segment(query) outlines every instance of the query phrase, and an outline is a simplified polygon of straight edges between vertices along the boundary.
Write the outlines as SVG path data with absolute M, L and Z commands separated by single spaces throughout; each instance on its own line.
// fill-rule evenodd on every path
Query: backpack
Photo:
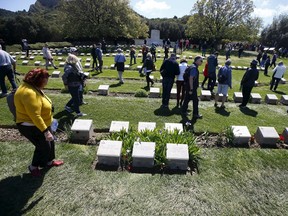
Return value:
M 185 71 L 183 75 L 184 81 L 187 82 L 188 81 L 190 76 L 190 72 L 192 68 L 192 66 L 188 66 L 185 70 Z
M 218 74 L 218 80 L 219 84 L 221 84 L 226 83 L 224 82 L 228 79 L 227 78 L 223 73 L 222 70 L 223 72 L 223 67 L 221 67 Z

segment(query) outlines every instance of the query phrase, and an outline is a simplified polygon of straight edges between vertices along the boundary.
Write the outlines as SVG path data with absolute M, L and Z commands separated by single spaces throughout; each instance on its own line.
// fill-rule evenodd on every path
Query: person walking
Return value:
M 228 87 L 232 88 L 232 70 L 230 66 L 231 65 L 231 61 L 229 58 L 227 61 L 226 59 L 225 65 L 219 69 L 217 77 L 218 77 L 218 90 L 215 96 L 215 102 L 214 106 L 218 108 L 218 104 L 217 103 L 219 99 L 219 94 L 223 94 L 221 108 L 225 108 L 225 104 L 224 106 L 228 93 Z
M 261 65 L 259 66 L 264 67 L 267 57 L 268 56 L 266 51 L 264 51 L 264 54 L 262 56 Z
M 153 42 L 150 49 L 150 53 L 152 54 L 152 59 L 155 63 L 157 61 L 156 56 L 156 46 Z
M 151 53 L 148 53 L 143 65 L 139 72 L 141 74 L 143 69 L 144 69 L 144 73 L 146 77 L 147 86 L 146 87 L 150 88 L 150 82 L 151 84 L 151 88 L 154 84 L 154 81 L 150 78 L 150 74 L 152 73 L 154 67 L 155 67 L 152 55 Z
M 122 49 L 118 48 L 117 51 L 117 53 L 114 59 L 116 68 L 118 72 L 119 82 L 120 84 L 124 84 L 123 73 L 125 69 L 125 65 L 124 64 L 126 61 L 125 55 L 123 53 Z
M 71 114 L 74 110 L 76 113 L 77 117 L 85 116 L 88 114 L 83 113 L 80 111 L 81 99 L 83 96 L 83 84 L 85 79 L 85 75 L 83 73 L 80 69 L 78 65 L 79 60 L 76 55 L 72 54 L 69 54 L 66 60 L 66 63 L 64 67 L 64 73 L 62 77 L 63 82 L 66 89 L 68 89 L 69 93 L 71 94 L 71 98 L 68 102 L 65 107 L 65 110 Z
M 182 113 L 185 115 L 187 115 L 188 105 L 190 100 L 194 101 L 193 102 L 193 110 L 192 119 L 201 119 L 203 115 L 199 114 L 199 110 L 198 105 L 199 101 L 197 93 L 197 89 L 199 85 L 199 71 L 198 67 L 203 64 L 203 60 L 201 56 L 199 56 L 195 57 L 195 58 L 188 75 L 186 79 L 184 80 L 185 84 L 185 89 L 186 89 L 185 93 L 185 97 L 182 108 Z
M 103 61 L 103 54 L 101 48 L 102 44 L 101 46 L 101 43 L 99 43 L 97 44 L 96 53 L 96 57 L 98 61 L 99 65 L 98 64 L 98 69 L 100 72 L 101 73 L 102 73 Z
M 178 107 L 182 106 L 184 100 L 185 94 L 184 76 L 185 70 L 186 70 L 188 66 L 187 61 L 186 59 L 181 59 L 179 65 L 180 73 L 181 74 L 177 75 L 176 81 L 177 91 L 177 107 L 180 108 Z
M 241 42 L 239 49 L 238 50 L 238 58 L 241 58 L 242 54 L 244 50 L 244 47 Z
M 12 90 L 15 90 L 17 87 L 17 85 L 15 81 L 15 77 L 14 73 L 16 70 L 16 60 L 13 59 L 12 56 L 5 51 L 1 49 L 0 50 L 0 85 L 2 92 L 0 95 L 0 98 L 6 97 L 8 95 L 7 90 L 7 88 L 5 82 L 6 75 L 12 87 Z
M 136 51 L 133 45 L 132 44 L 130 51 L 130 65 L 132 65 L 132 60 L 134 60 L 134 64 L 136 64 Z
M 204 86 L 206 82 L 209 78 L 208 73 L 208 63 L 207 61 L 203 70 L 204 79 L 201 85 L 201 88 L 204 90 L 205 89 Z
M 272 79 L 270 85 L 270 90 L 275 91 L 276 91 L 277 88 L 280 80 L 282 79 L 280 78 L 283 78 L 286 71 L 286 68 L 282 61 L 281 60 L 278 64 L 273 70 L 274 74 L 273 72 Z M 273 88 L 274 86 L 274 90 Z
M 92 65 L 92 69 L 95 70 L 95 68 L 98 72 L 98 65 L 96 52 L 96 48 L 97 48 L 96 44 L 93 44 L 91 50 L 91 54 L 93 61 Z
M 208 46 L 207 45 L 206 41 L 205 41 L 202 46 L 202 57 L 206 57 L 206 51 Z
M 265 63 L 264 75 L 267 76 L 268 76 L 268 69 L 270 65 L 270 56 L 268 55 L 266 60 Z
M 163 78 L 162 83 L 162 108 L 168 108 L 169 106 L 169 102 L 171 90 L 172 89 L 175 77 L 175 76 L 180 74 L 180 71 L 178 62 L 176 60 L 176 54 L 174 53 L 172 53 L 169 59 L 165 60 L 161 66 L 160 68 L 160 72 Z
M 29 56 L 29 53 L 30 47 L 28 43 L 27 39 L 22 39 L 21 45 L 23 53 L 24 52 L 26 52 L 26 58 L 30 57 Z
M 52 133 L 51 125 L 53 120 L 53 107 L 51 99 L 43 92 L 44 87 L 48 84 L 49 75 L 47 71 L 43 69 L 33 69 L 26 74 L 23 81 L 15 93 L 14 100 L 16 111 L 16 121 L 19 132 L 29 140 L 35 147 L 32 162 L 28 168 L 31 175 L 37 177 L 41 176 L 40 167 L 48 167 L 59 166 L 63 164 L 63 160 L 55 160 L 55 150 L 54 137 Z
M 260 67 L 261 65 L 262 52 L 260 49 L 257 56 L 257 60 L 259 64 Z
M 164 62 L 167 58 L 168 60 L 169 54 L 169 47 L 167 46 L 165 46 L 164 51 Z
M 49 47 L 48 43 L 45 43 L 45 44 L 42 50 L 43 54 L 43 58 L 45 59 L 46 63 L 46 70 L 48 70 L 49 62 L 51 62 L 51 65 L 55 68 L 53 69 L 58 69 L 55 65 L 53 61 L 53 58 L 50 50 Z
M 272 66 L 273 64 L 275 69 L 276 66 L 277 56 L 277 55 L 276 51 L 274 51 L 274 52 L 270 66 L 271 68 Z
M 208 83 L 208 90 L 210 90 L 213 95 L 213 93 L 214 87 L 216 83 L 216 68 L 218 65 L 218 54 L 220 53 L 216 52 L 215 53 L 210 55 L 207 59 L 208 65 L 208 78 L 209 76 Z
M 258 64 L 257 60 L 253 59 L 250 64 L 250 68 L 247 69 L 241 81 L 241 86 L 243 98 L 242 103 L 238 106 L 241 108 L 245 108 L 249 100 L 251 92 L 255 84 L 255 82 L 258 78 L 259 76 L 259 72 L 257 68 L 257 64 Z

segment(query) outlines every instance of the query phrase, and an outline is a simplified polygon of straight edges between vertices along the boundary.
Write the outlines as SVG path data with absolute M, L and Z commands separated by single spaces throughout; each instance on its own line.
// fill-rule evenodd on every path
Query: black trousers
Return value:
M 55 146 L 54 141 L 48 142 L 45 139 L 45 137 L 43 133 L 35 126 L 24 126 L 20 124 L 18 124 L 18 129 L 22 135 L 26 137 L 35 147 L 35 150 L 33 156 L 32 162 L 32 166 L 34 166 L 39 167 L 37 166 L 44 167 L 48 165 L 46 164 L 54 159 L 55 159 Z
M 189 93 L 189 89 L 186 87 L 185 97 L 182 108 L 182 112 L 185 113 L 186 113 L 188 109 L 188 105 L 191 99 L 193 103 L 193 116 L 198 115 L 199 113 L 199 107 L 198 109 L 199 100 L 197 94 L 197 89 L 193 89 L 191 96 Z
M 213 91 L 216 84 L 216 73 L 214 74 L 209 74 L 208 79 L 208 90 L 210 90 L 212 92 Z
M 167 106 L 169 105 L 170 96 L 172 87 L 173 87 L 174 82 L 174 78 L 167 77 L 163 77 L 162 84 L 163 91 L 162 94 L 162 105 Z
M 250 98 L 250 95 L 253 88 L 253 86 L 251 87 L 252 86 L 247 86 L 243 85 L 242 89 L 242 93 L 243 97 L 242 104 L 244 106 L 246 106 Z
M 146 72 L 146 80 L 148 88 L 149 86 L 150 81 L 153 86 L 154 82 L 153 81 L 150 77 L 151 72 Z
M 270 85 L 270 89 L 271 91 L 274 85 L 274 90 L 275 92 L 281 79 L 280 78 L 276 78 L 272 77 L 271 83 Z

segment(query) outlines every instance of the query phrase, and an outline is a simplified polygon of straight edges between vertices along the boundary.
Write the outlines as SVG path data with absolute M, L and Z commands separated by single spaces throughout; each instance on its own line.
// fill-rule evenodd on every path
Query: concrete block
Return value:
M 80 56 L 85 56 L 85 53 L 80 53 Z
M 92 136 L 93 135 L 92 120 L 90 120 L 76 119 L 73 124 L 71 128 L 72 135 L 72 139 L 75 140 L 85 140 L 83 141 L 89 140 Z
M 129 70 L 130 69 L 130 65 L 124 65 L 125 70 Z
M 132 154 L 132 163 L 133 167 L 140 167 L 151 168 L 154 166 L 155 148 L 155 143 L 153 142 L 134 142 Z
M 34 60 L 35 58 L 35 56 L 31 56 L 30 55 L 29 60 Z
M 20 55 L 20 52 L 15 52 L 15 55 Z
M 161 58 L 161 54 L 159 54 L 158 53 L 157 58 Z
M 171 169 L 187 170 L 188 166 L 189 157 L 188 146 L 187 144 L 177 144 L 167 143 L 166 147 L 167 147 L 166 157 L 168 166 Z
M 259 86 L 259 82 L 257 81 L 255 81 L 254 86 L 254 87 L 258 87 Z
M 26 56 L 20 56 L 21 61 L 22 60 L 26 58 Z
M 237 103 L 242 103 L 243 97 L 242 92 L 234 92 L 233 97 L 234 102 Z
M 237 66 L 238 71 L 239 70 L 242 70 L 244 68 L 241 66 Z
M 63 61 L 63 57 L 58 57 L 57 60 L 59 61 Z
M 90 68 L 90 63 L 85 63 L 84 68 Z
M 191 56 L 189 56 L 189 59 L 193 59 L 193 57 Z
M 115 64 L 111 64 L 110 67 L 111 69 L 115 69 Z
M 219 97 L 218 102 L 222 102 L 223 94 L 219 94 Z M 226 102 L 228 101 L 228 97 L 229 95 L 227 93 Z
M 139 53 L 137 56 L 139 58 L 143 57 L 141 56 L 143 55 Z
M 91 56 L 91 53 L 86 53 L 86 56 Z
M 154 76 L 152 75 L 149 76 L 151 80 L 154 80 Z
M 59 78 L 60 76 L 61 71 L 53 71 L 52 74 L 52 76 L 50 77 L 55 78 Z
M 176 88 L 172 88 L 171 91 L 170 95 L 170 99 L 176 99 L 177 97 L 177 89 Z
M 109 57 L 111 55 L 108 53 L 107 52 L 106 57 Z
M 122 147 L 122 141 L 121 141 L 102 140 L 101 140 L 97 151 L 98 163 L 101 164 L 111 166 L 120 166 L 121 153 Z
M 129 53 L 128 55 L 126 52 L 125 57 L 129 57 Z
M 43 56 L 43 52 L 40 52 L 39 55 L 42 56 Z
M 288 105 L 288 95 L 282 95 L 280 101 L 283 105 Z
M 137 66 L 137 70 L 140 71 L 142 67 L 143 66 Z
M 266 145 L 275 145 L 277 141 L 279 138 L 279 136 L 277 132 L 274 127 L 258 127 L 257 132 L 256 130 L 255 138 L 257 142 L 261 145 L 263 144 Z
M 265 98 L 265 102 L 268 104 L 270 104 L 277 105 L 278 99 L 276 95 L 272 94 L 267 94 Z
M 201 90 L 201 92 L 200 97 L 201 101 L 210 101 L 211 99 L 211 92 L 208 90 Z
M 34 64 L 36 66 L 40 66 L 41 62 L 42 61 L 35 61 Z
M 149 97 L 152 98 L 159 98 L 160 96 L 160 88 L 151 87 L 150 90 Z
M 117 55 L 114 53 L 113 52 L 112 57 L 115 57 Z M 109 54 L 109 56 L 110 56 L 110 55 Z
M 178 130 L 180 134 L 183 130 L 183 125 L 180 123 L 165 123 L 165 130 L 166 130 L 172 133 L 176 130 Z
M 109 132 L 111 133 L 112 132 L 120 132 L 122 130 L 126 131 L 127 132 L 128 132 L 129 126 L 129 122 L 125 121 L 112 121 L 111 123 Z
M 28 65 L 29 61 L 28 60 L 24 60 L 23 62 L 22 60 L 22 65 Z
M 288 143 L 288 127 L 286 127 L 283 132 L 282 135 L 284 137 L 284 141 L 287 145 Z
M 84 75 L 88 78 L 90 78 L 90 73 L 88 72 L 84 72 Z
M 64 54 L 60 52 L 56 54 L 59 56 L 62 56 Z
M 153 131 L 156 127 L 156 123 L 154 122 L 139 122 L 138 125 L 138 132 L 139 132 L 147 130 Z
M 87 58 L 86 61 L 87 62 L 91 62 L 91 58 Z
M 281 81 L 280 79 L 279 84 L 286 84 L 286 79 L 285 78 L 281 78 Z
M 105 95 L 105 96 L 109 94 L 109 85 L 101 85 L 98 87 L 98 91 L 99 95 Z
M 251 135 L 249 131 L 247 126 L 231 126 L 231 127 L 233 131 L 234 139 L 233 143 L 236 144 L 247 144 L 249 141 L 251 137 Z
M 261 95 L 258 93 L 251 93 L 251 103 L 258 104 L 260 104 L 262 99 Z
M 66 62 L 60 62 L 59 65 L 59 67 L 64 67 L 65 63 Z

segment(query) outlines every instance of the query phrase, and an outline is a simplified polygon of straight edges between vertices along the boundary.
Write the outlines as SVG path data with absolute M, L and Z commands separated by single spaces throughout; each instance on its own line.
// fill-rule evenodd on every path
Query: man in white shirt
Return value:
M 7 52 L 0 49 L 0 84 L 2 92 L 0 95 L 0 98 L 5 97 L 8 95 L 7 92 L 7 88 L 5 84 L 5 77 L 7 76 L 11 84 L 13 90 L 15 90 L 17 87 L 14 77 L 14 72 L 16 69 L 16 62 Z M 13 65 L 13 69 L 12 67 Z
M 282 61 L 281 60 L 278 64 L 273 70 L 274 74 L 273 72 L 271 83 L 270 86 L 270 90 L 275 91 L 276 91 L 276 90 L 278 86 L 279 82 L 283 77 L 286 70 L 286 68 Z M 273 88 L 274 86 L 274 90 Z
M 51 52 L 47 43 L 45 43 L 45 45 L 42 50 L 43 54 L 43 58 L 45 59 L 46 63 L 46 70 L 48 70 L 49 62 L 51 62 L 51 65 L 55 68 L 53 69 L 58 69 L 53 62 L 53 58 Z

